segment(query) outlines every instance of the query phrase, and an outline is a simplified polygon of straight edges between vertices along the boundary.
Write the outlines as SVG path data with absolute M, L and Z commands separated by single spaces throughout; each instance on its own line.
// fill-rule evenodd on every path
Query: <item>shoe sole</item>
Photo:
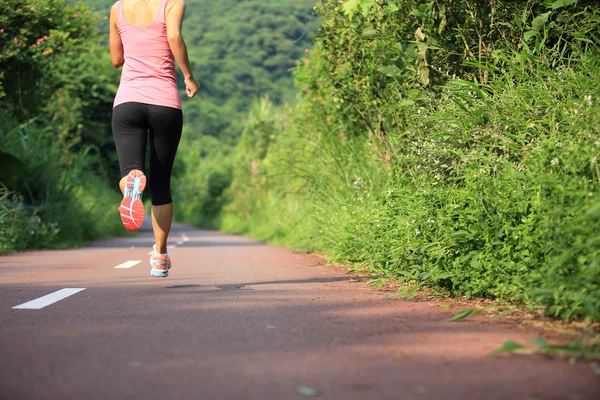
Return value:
M 153 269 L 151 271 L 151 276 L 156 277 L 167 277 L 169 273 L 167 269 L 163 270 Z
M 131 170 L 126 179 L 125 190 L 125 195 L 119 208 L 122 224 L 129 231 L 136 231 L 143 225 L 145 213 L 143 202 L 141 201 L 141 197 L 146 185 L 147 179 L 141 170 Z

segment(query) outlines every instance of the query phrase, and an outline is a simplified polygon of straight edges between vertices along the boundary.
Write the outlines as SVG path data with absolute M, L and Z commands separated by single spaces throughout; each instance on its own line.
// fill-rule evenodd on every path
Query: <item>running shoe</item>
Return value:
M 150 258 L 151 270 L 151 276 L 158 277 L 167 277 L 170 271 L 168 271 L 171 267 L 171 263 L 169 255 L 167 254 L 162 255 L 157 253 L 154 245 L 154 249 Z
M 146 186 L 146 177 L 142 171 L 135 169 L 130 172 L 126 178 L 125 190 L 123 199 L 119 208 L 122 222 L 125 228 L 130 231 L 136 231 L 141 227 L 144 221 L 144 206 L 141 199 L 144 190 Z

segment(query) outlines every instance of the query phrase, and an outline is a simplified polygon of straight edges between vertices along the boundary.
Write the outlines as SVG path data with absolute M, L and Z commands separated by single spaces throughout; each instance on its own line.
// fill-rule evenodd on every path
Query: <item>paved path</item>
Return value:
M 174 266 L 168 278 L 150 278 L 147 258 L 152 239 L 147 231 L 132 239 L 118 239 L 95 243 L 90 247 L 76 250 L 29 252 L 0 258 L 0 372 L 0 399 L 22 400 L 37 399 L 212 399 L 301 399 L 317 393 L 321 399 L 599 399 L 600 381 L 586 364 L 570 367 L 567 362 L 533 357 L 492 358 L 483 356 L 509 339 L 524 341 L 533 334 L 508 323 L 491 322 L 482 316 L 453 323 L 445 321 L 459 309 L 443 309 L 432 303 L 382 299 L 383 294 L 351 281 L 351 277 L 321 266 L 320 259 L 240 238 L 177 225 L 173 233 L 173 243 L 180 242 L 171 252 Z

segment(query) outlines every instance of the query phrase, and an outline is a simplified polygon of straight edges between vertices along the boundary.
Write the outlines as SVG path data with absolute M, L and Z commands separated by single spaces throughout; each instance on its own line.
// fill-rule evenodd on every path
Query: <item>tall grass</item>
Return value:
M 56 138 L 52 130 L 43 128 L 39 123 L 31 122 L 14 127 L 7 118 L 0 128 L 0 139 L 3 144 L 3 149 L 20 161 L 20 168 L 15 173 L 17 177 L 12 188 L 2 187 L 0 194 L 0 252 L 17 251 L 32 248 L 67 248 L 83 244 L 90 240 L 122 234 L 122 229 L 116 209 L 119 201 L 118 188 L 110 190 L 103 179 L 96 174 L 97 162 L 93 147 L 89 147 L 78 153 L 69 152 L 65 143 Z

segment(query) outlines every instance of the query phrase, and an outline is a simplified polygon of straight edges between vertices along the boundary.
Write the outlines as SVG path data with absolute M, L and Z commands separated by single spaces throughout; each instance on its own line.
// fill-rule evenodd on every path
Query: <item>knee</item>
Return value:
M 158 184 L 150 185 L 150 189 L 151 199 L 152 205 L 157 206 L 164 205 L 172 203 L 172 199 L 170 187 L 169 183 L 165 184 Z

